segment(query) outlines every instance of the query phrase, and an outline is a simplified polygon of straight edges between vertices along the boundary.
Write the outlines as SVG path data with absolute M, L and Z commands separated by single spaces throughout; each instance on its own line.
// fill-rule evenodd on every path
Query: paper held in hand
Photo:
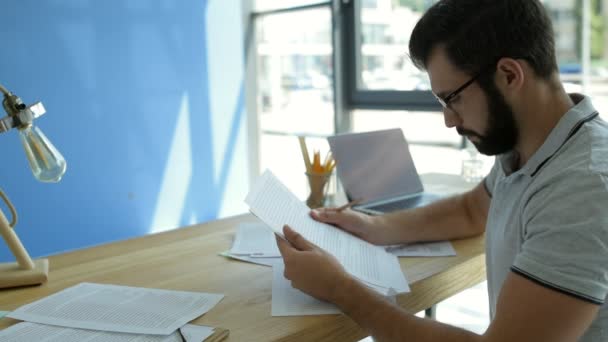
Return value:
M 409 287 L 402 271 L 397 257 L 387 252 L 383 247 L 374 245 L 330 225 L 316 221 L 310 217 L 310 209 L 292 193 L 268 169 L 257 181 L 253 186 L 245 201 L 249 206 L 252 213 L 261 219 L 278 235 L 283 236 L 282 229 L 284 225 L 288 225 L 308 240 L 336 257 L 346 270 L 348 272 L 362 281 L 377 287 L 385 288 L 384 294 L 409 292 Z

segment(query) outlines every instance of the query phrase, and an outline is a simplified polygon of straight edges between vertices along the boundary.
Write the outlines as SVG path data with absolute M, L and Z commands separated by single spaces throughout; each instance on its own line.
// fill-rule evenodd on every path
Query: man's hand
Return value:
M 283 232 L 287 241 L 277 236 L 277 241 L 278 247 L 282 255 L 285 266 L 285 278 L 291 281 L 292 286 L 312 296 L 325 301 L 332 302 L 336 295 L 352 278 L 334 257 L 317 246 L 313 244 L 287 226 L 284 226 Z
M 397 243 L 394 229 L 391 229 L 389 226 L 382 224 L 382 216 L 371 216 L 349 209 L 340 211 L 335 208 L 320 208 L 311 211 L 311 217 L 318 221 L 334 225 L 337 227 L 373 244 L 380 245 L 387 245 Z

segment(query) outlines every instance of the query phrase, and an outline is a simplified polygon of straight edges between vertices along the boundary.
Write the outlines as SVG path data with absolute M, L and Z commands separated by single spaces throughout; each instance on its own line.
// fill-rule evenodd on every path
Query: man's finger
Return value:
M 284 258 L 288 255 L 293 251 L 293 247 L 286 241 L 281 237 L 279 235 L 275 234 L 276 242 L 277 240 L 277 245 L 281 254 Z
M 316 209 L 311 211 L 311 217 L 316 220 L 319 221 L 327 223 L 338 223 L 341 214 L 335 210 L 329 209 Z
M 284 234 L 286 239 L 298 250 L 303 251 L 309 251 L 314 249 L 314 245 L 311 243 L 298 233 L 291 229 L 289 226 L 285 225 L 283 229 Z

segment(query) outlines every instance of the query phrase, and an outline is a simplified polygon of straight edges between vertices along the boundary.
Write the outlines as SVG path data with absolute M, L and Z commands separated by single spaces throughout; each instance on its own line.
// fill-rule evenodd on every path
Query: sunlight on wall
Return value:
M 156 206 L 154 213 L 154 218 L 148 232 L 153 233 L 163 231 L 178 227 L 180 224 L 192 176 L 192 152 L 190 132 L 190 112 L 188 104 L 188 95 L 186 92 L 182 97 L 178 118 L 169 153 L 162 179 L 162 183 Z
M 241 15 L 241 5 L 238 1 L 230 2 L 219 0 L 210 0 L 207 5 L 206 23 L 207 41 L 207 53 L 209 76 L 209 94 L 211 131 L 213 144 L 214 184 L 219 201 L 218 210 L 218 217 L 224 217 L 241 213 L 247 212 L 247 208 L 243 201 L 248 188 L 248 159 L 242 157 L 247 155 L 246 113 L 244 106 L 244 87 L 243 82 L 245 75 L 243 58 L 244 54 L 243 42 L 244 36 Z

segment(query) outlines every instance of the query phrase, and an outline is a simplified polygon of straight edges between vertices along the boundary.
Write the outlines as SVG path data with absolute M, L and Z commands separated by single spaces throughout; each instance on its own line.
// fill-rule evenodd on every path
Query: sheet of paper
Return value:
M 339 309 L 333 304 L 321 301 L 313 297 L 306 294 L 299 290 L 292 287 L 290 281 L 284 278 L 284 264 L 281 262 L 273 266 L 272 296 L 271 305 L 271 314 L 273 317 L 280 316 L 298 316 L 313 315 L 336 314 L 341 313 Z
M 276 233 L 282 236 L 282 228 L 286 224 L 298 232 L 307 239 L 336 257 L 348 272 L 361 280 L 372 284 L 394 289 L 397 293 L 409 292 L 409 287 L 396 256 L 387 253 L 383 247 L 373 245 L 330 225 L 316 221 L 309 216 L 310 209 L 283 185 L 268 169 L 257 181 L 253 186 L 245 201 L 250 207 L 251 212 L 257 216 L 263 221 Z
M 167 336 L 159 335 L 143 335 L 91 330 L 68 328 L 34 323 L 24 322 L 12 326 L 0 331 L 0 341 L 23 342 L 54 342 L 77 341 L 82 342 L 105 341 L 146 342 L 181 342 L 183 341 L 177 332 Z
M 203 341 L 209 337 L 214 333 L 214 327 L 203 326 L 191 324 L 188 324 L 179 329 L 186 342 L 199 342 Z
M 0 331 L 0 341 L 23 342 L 63 342 L 67 341 L 92 342 L 100 342 L 104 341 L 113 342 L 183 342 L 182 338 L 177 331 L 168 336 L 160 335 L 151 335 L 120 333 L 69 328 L 25 322 L 19 323 Z M 214 328 L 210 327 L 188 324 L 179 329 L 186 342 L 201 342 L 213 334 Z
M 30 322 L 74 328 L 127 333 L 162 335 L 169 335 L 188 322 L 210 310 L 223 298 L 222 294 L 201 293 L 141 288 L 123 286 L 87 283 L 82 283 L 21 307 L 11 313 L 7 317 Z
M 280 253 L 277 246 L 275 237 L 272 231 L 263 223 L 246 223 L 238 226 L 234 241 L 230 253 L 234 255 L 247 255 L 253 257 L 280 257 Z
M 232 254 L 228 251 L 224 251 L 226 252 L 221 252 L 220 255 L 229 258 L 246 262 L 272 267 L 275 262 L 281 262 L 282 258 L 281 257 L 265 258 L 251 257 L 246 255 L 236 255 Z
M 431 257 L 454 256 L 457 254 L 450 241 L 439 241 L 441 242 L 421 243 L 389 246 L 385 249 L 390 253 L 399 257 Z
M 9 311 L 0 311 L 0 318 L 4 317 L 5 316 L 11 312 Z

